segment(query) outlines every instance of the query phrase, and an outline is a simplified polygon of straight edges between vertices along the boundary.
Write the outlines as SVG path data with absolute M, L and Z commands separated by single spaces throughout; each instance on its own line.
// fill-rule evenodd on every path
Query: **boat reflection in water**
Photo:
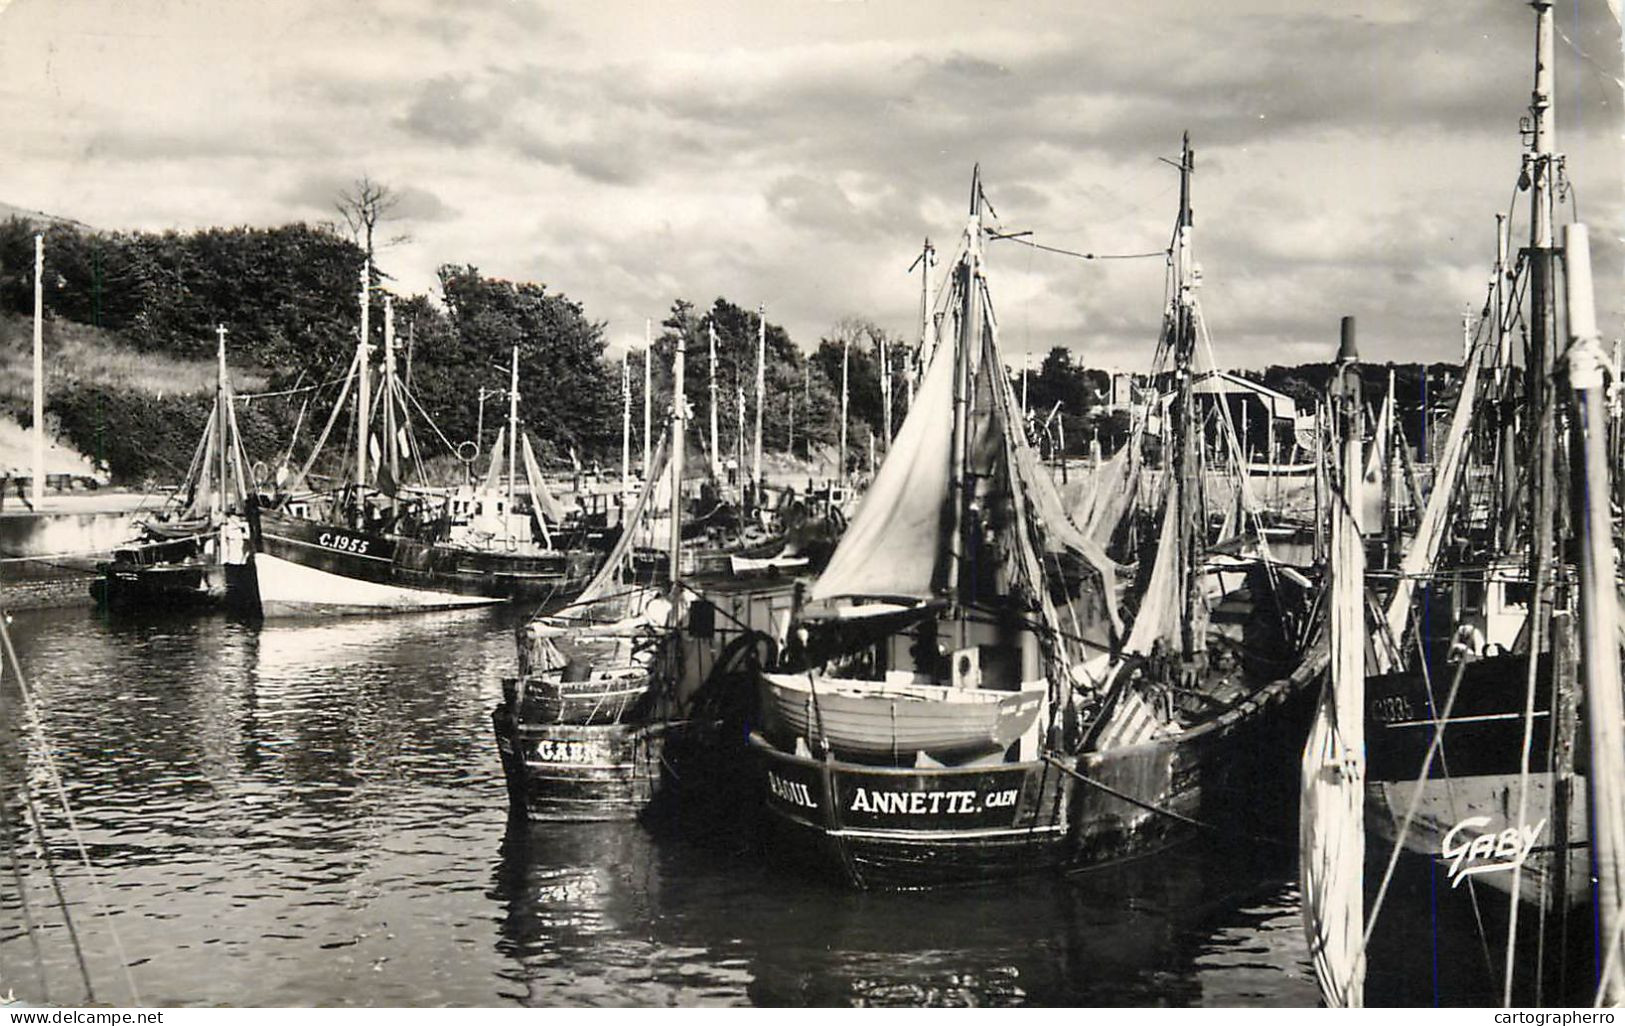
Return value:
M 1159 865 L 1157 874 L 1083 877 L 931 896 L 859 894 L 789 878 L 762 859 L 748 824 L 722 822 L 545 824 L 512 828 L 487 716 L 512 665 L 516 610 L 494 609 L 248 626 L 219 616 L 136 623 L 101 620 L 87 609 L 19 612 L 12 629 L 52 735 L 65 785 L 144 1002 L 160 1005 L 434 1005 L 740 1003 L 1254 1003 L 1299 1005 L 1313 1003 L 1287 866 L 1231 867 L 1194 858 Z M 118 960 L 59 812 L 41 807 L 100 999 L 125 1000 Z M 54 1002 L 80 1000 L 72 947 L 51 902 L 49 877 L 10 815 Z M 7 864 L 0 867 L 0 961 L 19 1000 L 38 1000 L 30 941 Z M 39 763 L 10 719 L 0 715 L 0 802 L 20 814 L 23 770 L 37 787 Z M 14 708 L 15 686 L 7 679 L 0 706 Z
M 945 895 L 852 891 L 789 877 L 763 861 L 756 843 L 738 830 L 668 837 L 633 823 L 529 823 L 515 818 L 508 827 L 492 895 L 506 907 L 496 948 L 510 960 L 503 994 L 528 1005 L 752 1003 L 758 1005 L 1078 1005 L 1314 1004 L 1315 994 L 1301 943 L 1290 863 L 1285 855 L 1186 850 L 1152 867 L 1128 864 L 1077 875 L 950 891 Z

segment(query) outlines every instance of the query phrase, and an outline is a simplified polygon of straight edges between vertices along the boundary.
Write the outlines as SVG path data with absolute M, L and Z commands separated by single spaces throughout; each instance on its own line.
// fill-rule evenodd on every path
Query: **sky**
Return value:
M 637 345 L 677 299 L 760 304 L 806 348 L 847 317 L 866 317 L 906 339 L 918 336 L 919 278 L 907 272 L 927 236 L 946 253 L 962 232 L 973 163 L 1002 226 L 1051 247 L 1104 254 L 1153 253 L 1166 247 L 1176 213 L 1178 172 L 1167 164 L 1188 129 L 1197 155 L 1193 200 L 1203 307 L 1221 363 L 1247 367 L 1330 358 L 1342 314 L 1359 317 L 1362 355 L 1371 360 L 1460 359 L 1462 314 L 1482 307 L 1494 254 L 1494 215 L 1513 204 L 1533 71 L 1534 12 L 1522 0 L 1224 0 L 1139 0 L 1131 4 L 869 0 L 655 2 L 494 0 L 0 0 L 0 201 L 109 229 L 152 230 L 336 220 L 335 196 L 362 174 L 399 194 L 379 262 L 404 291 L 432 291 L 439 264 L 472 264 L 491 277 L 540 282 L 581 302 L 615 348 Z M 1062 344 L 1089 366 L 1140 370 L 1150 363 L 1163 303 L 1162 259 L 1083 260 L 996 241 L 988 245 L 988 279 L 1009 360 Z M 1603 0 L 1557 0 L 1557 135 L 1580 216 L 1591 224 L 1603 331 L 1625 335 L 1620 31 Z M 1527 234 L 1524 201 L 1514 209 L 1515 237 Z

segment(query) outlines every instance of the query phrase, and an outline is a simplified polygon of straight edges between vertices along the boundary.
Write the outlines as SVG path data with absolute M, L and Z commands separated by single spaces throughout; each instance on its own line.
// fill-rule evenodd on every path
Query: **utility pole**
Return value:
M 44 247 L 43 234 L 36 233 L 35 239 L 33 346 L 33 434 L 32 443 L 33 473 L 31 481 L 32 504 L 37 511 L 43 500 L 45 476 L 43 325 L 43 293 Z

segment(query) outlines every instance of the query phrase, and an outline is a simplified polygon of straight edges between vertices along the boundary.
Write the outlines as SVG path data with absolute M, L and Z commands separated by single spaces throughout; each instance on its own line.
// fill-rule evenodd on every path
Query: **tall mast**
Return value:
M 1501 417 L 1499 448 L 1499 519 L 1495 526 L 1499 533 L 1499 548 L 1510 547 L 1517 520 L 1517 483 L 1518 479 L 1516 405 L 1513 401 L 1513 362 L 1508 317 L 1507 291 L 1512 270 L 1509 264 L 1510 235 L 1507 214 L 1496 213 L 1496 233 L 1497 251 L 1493 295 L 1497 351 L 1497 366 L 1494 392 L 1500 405 Z
M 395 344 L 395 332 L 392 297 L 386 293 L 384 300 L 384 363 L 385 385 L 383 392 L 385 443 L 384 447 L 391 481 L 397 491 L 399 486 L 399 449 L 397 437 L 396 403 Z M 395 500 L 391 496 L 391 506 L 395 506 Z
M 843 337 L 839 442 L 839 479 L 844 486 L 847 480 L 848 454 L 849 362 L 850 337 Z
M 920 336 L 916 357 L 909 369 L 907 377 L 908 403 L 912 407 L 922 364 L 934 349 L 933 340 L 933 299 L 931 295 L 930 274 L 935 252 L 928 235 L 924 240 L 921 255 L 916 262 L 921 269 Z
M 752 505 L 760 505 L 760 494 L 762 478 L 763 413 L 765 393 L 765 304 L 758 304 L 758 342 L 755 385 L 754 447 L 752 474 Z
M 360 327 L 358 341 L 357 441 L 356 480 L 358 500 L 368 475 L 368 452 L 370 383 L 368 369 L 370 262 L 370 256 L 364 259 L 360 277 Z
M 1173 426 L 1177 434 L 1173 453 L 1177 486 L 1181 578 L 1183 582 L 1181 639 L 1183 657 L 1188 660 L 1199 655 L 1197 615 L 1202 601 L 1194 570 L 1201 557 L 1205 527 L 1200 500 L 1199 420 L 1195 407 L 1194 386 L 1195 358 L 1194 275 L 1191 245 L 1193 218 L 1190 202 L 1190 181 L 1195 167 L 1188 132 L 1183 136 L 1180 163 L 1180 211 L 1174 239 L 1176 286 L 1173 315 L 1173 352 L 1178 393 Z
M 629 352 L 623 352 L 622 366 L 623 432 L 621 486 L 621 501 L 624 509 L 630 492 L 630 448 L 631 426 L 631 384 L 629 360 Z
M 518 402 L 519 398 L 518 379 L 519 350 L 517 345 L 512 348 L 509 394 L 508 456 L 508 468 L 506 498 L 504 509 L 504 534 L 511 534 L 516 472 L 518 424 Z
M 1607 419 L 1604 395 L 1604 357 L 1594 309 L 1587 230 L 1573 223 L 1564 229 L 1569 345 L 1567 360 L 1578 433 L 1580 478 L 1572 488 L 1579 554 L 1581 633 L 1591 764 L 1587 777 L 1594 834 L 1591 849 L 1597 877 L 1600 951 L 1604 966 L 1598 1003 L 1613 1008 L 1625 1000 L 1625 963 L 1620 955 L 1622 906 L 1625 895 L 1625 738 L 1620 724 L 1625 716 L 1618 652 L 1618 609 L 1606 439 Z
M 671 495 L 669 552 L 670 575 L 674 588 L 674 606 L 676 586 L 681 576 L 682 504 L 682 485 L 684 470 L 686 433 L 684 423 L 684 366 L 686 346 L 686 333 L 677 332 L 673 367 L 673 394 L 671 415 L 670 446 Z
M 218 362 L 216 407 L 217 419 L 216 432 L 218 440 L 217 452 L 218 460 L 218 488 L 214 491 L 213 513 L 223 514 L 227 506 L 225 495 L 228 484 L 229 424 L 230 413 L 228 403 L 226 373 L 226 339 L 227 331 L 223 325 L 216 325 Z
M 714 320 L 708 322 L 709 351 L 708 372 L 710 448 L 713 477 L 720 481 L 722 476 L 722 462 L 719 445 L 717 365 L 717 339 Z
M 881 333 L 878 339 L 880 358 L 880 379 L 884 427 L 883 432 L 886 439 L 888 452 L 893 429 L 892 398 L 892 376 L 891 371 L 889 338 L 887 334 Z
M 1555 324 L 1552 201 L 1554 166 L 1552 100 L 1554 56 L 1551 0 L 1532 0 L 1537 14 L 1536 75 L 1530 108 L 1531 152 L 1524 158 L 1531 189 L 1529 358 L 1527 364 L 1529 411 L 1549 411 L 1537 420 L 1533 484 L 1533 564 L 1545 564 L 1551 557 L 1554 530 L 1552 497 L 1555 489 L 1555 433 L 1549 412 L 1555 354 L 1552 342 Z M 1550 596 L 1538 595 L 1530 613 L 1535 616 Z
M 648 480 L 651 473 L 651 458 L 652 373 L 651 364 L 652 342 L 651 338 L 652 330 L 650 320 L 646 319 L 645 332 L 643 399 L 643 479 Z
M 948 592 L 956 606 L 962 603 L 967 576 L 965 564 L 970 557 L 965 535 L 969 527 L 970 484 L 967 465 L 970 350 L 979 328 L 978 276 L 982 230 L 981 221 L 981 190 L 978 165 L 973 167 L 969 217 L 965 230 L 965 253 L 956 272 L 960 301 L 958 330 L 954 350 L 953 411 L 950 472 L 951 494 L 954 506 L 948 569 Z

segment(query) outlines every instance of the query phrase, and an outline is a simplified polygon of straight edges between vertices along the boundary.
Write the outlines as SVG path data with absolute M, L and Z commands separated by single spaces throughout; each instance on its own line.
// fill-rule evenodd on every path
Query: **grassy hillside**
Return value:
M 44 330 L 47 428 L 65 444 L 109 470 L 116 481 L 131 482 L 155 475 L 167 479 L 183 472 L 208 410 L 217 378 L 215 362 L 138 351 L 109 331 L 69 321 L 49 319 Z M 27 427 L 32 425 L 32 320 L 15 314 L 0 314 L 0 413 Z M 264 373 L 231 368 L 235 386 L 244 390 L 264 387 Z

